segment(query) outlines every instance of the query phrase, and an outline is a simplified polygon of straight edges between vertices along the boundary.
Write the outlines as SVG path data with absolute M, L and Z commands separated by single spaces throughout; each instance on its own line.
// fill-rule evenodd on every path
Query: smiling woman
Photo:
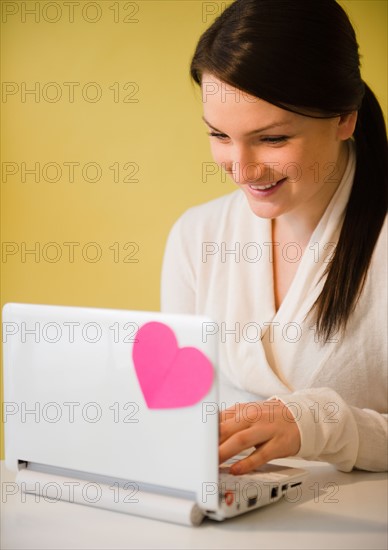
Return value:
M 219 345 L 220 376 L 223 383 L 221 398 L 233 406 L 222 414 L 220 432 L 220 461 L 224 461 L 240 451 L 253 448 L 249 457 L 232 465 L 234 473 L 243 473 L 274 458 L 292 455 L 328 461 L 347 472 L 353 468 L 380 470 L 387 469 L 387 316 L 386 312 L 387 246 L 387 141 L 382 111 L 372 91 L 360 76 L 357 38 L 345 12 L 335 0 L 308 1 L 302 0 L 235 0 L 201 36 L 191 63 L 191 76 L 201 88 L 205 123 L 208 127 L 213 158 L 240 188 L 235 192 L 188 211 L 176 222 L 168 238 L 162 274 L 162 310 L 207 315 L 225 329 Z M 233 244 L 240 243 L 239 251 L 254 243 L 262 250 L 269 246 L 271 252 L 267 262 L 262 256 L 256 261 L 241 257 Z M 248 416 L 253 402 L 262 407 L 262 401 L 273 404 L 270 415 Z M 254 324 L 263 328 L 260 342 L 249 340 L 242 328 Z M 204 245 L 226 250 L 222 258 L 214 253 L 203 258 Z M 302 252 L 295 257 L 283 253 L 292 245 Z M 295 339 L 282 329 L 286 326 L 298 328 Z
M 345 142 L 353 133 L 357 116 L 356 112 L 340 117 L 326 119 L 312 118 L 288 112 L 265 101 L 253 101 L 254 97 L 245 95 L 243 101 L 237 89 L 229 87 L 228 93 L 223 97 L 225 84 L 209 74 L 204 74 L 202 80 L 203 89 L 210 84 L 215 92 L 208 96 L 203 104 L 205 114 L 204 121 L 213 120 L 218 122 L 206 122 L 211 129 L 223 126 L 223 131 L 210 132 L 212 154 L 218 164 L 224 166 L 225 170 L 241 188 L 246 195 L 251 208 L 256 215 L 267 218 L 276 218 L 282 214 L 291 213 L 300 220 L 307 219 L 310 226 L 305 231 L 311 233 L 337 187 L 345 169 L 347 160 L 347 147 Z M 332 164 L 337 167 L 336 178 L 331 178 L 328 184 L 322 181 L 311 185 L 312 169 L 315 163 L 321 166 Z

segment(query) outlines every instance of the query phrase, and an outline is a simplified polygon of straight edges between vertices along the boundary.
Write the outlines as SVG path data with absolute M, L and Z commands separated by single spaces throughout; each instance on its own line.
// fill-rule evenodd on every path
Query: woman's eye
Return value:
M 215 137 L 221 140 L 228 138 L 229 137 L 225 134 L 214 132 L 208 132 L 208 135 L 212 137 Z
M 264 137 L 260 138 L 260 141 L 266 143 L 272 144 L 276 144 L 284 142 L 288 139 L 288 136 L 266 136 L 268 137 Z M 221 141 L 228 139 L 228 136 L 225 134 L 212 131 L 214 132 L 208 132 L 208 136 L 214 137 Z
M 267 137 L 262 138 L 262 139 L 263 142 L 276 144 L 279 143 L 286 141 L 289 138 L 286 136 L 269 136 Z

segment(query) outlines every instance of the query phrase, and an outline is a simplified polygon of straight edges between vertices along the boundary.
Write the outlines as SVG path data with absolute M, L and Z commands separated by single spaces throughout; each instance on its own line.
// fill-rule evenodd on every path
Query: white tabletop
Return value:
M 187 527 L 61 501 L 47 501 L 41 497 L 37 503 L 34 495 L 8 494 L 15 477 L 2 466 L 1 548 L 5 550 L 44 549 L 163 549 L 249 549 L 254 548 L 277 549 L 388 549 L 387 527 L 388 507 L 387 475 L 383 473 L 354 472 L 342 473 L 325 463 L 279 459 L 278 463 L 305 468 L 310 474 L 306 481 L 301 495 L 293 502 L 283 500 L 241 516 L 220 523 L 206 519 L 199 527 Z

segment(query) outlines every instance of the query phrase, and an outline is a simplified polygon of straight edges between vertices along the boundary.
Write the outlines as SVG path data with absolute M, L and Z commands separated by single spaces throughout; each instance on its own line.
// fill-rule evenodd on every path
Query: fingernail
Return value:
M 242 468 L 241 465 L 237 464 L 236 464 L 230 469 L 232 470 L 232 474 L 240 474 L 242 472 Z

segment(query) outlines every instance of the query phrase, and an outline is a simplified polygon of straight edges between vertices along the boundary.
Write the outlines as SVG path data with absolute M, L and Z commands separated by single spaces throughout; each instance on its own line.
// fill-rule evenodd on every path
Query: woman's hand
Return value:
M 243 474 L 274 459 L 296 455 L 300 448 L 301 443 L 299 430 L 291 411 L 285 404 L 277 399 L 261 402 L 239 403 L 221 412 L 220 417 L 220 445 L 219 450 L 220 464 L 237 454 L 252 447 L 257 449 L 247 457 L 233 464 L 230 469 L 231 474 Z

